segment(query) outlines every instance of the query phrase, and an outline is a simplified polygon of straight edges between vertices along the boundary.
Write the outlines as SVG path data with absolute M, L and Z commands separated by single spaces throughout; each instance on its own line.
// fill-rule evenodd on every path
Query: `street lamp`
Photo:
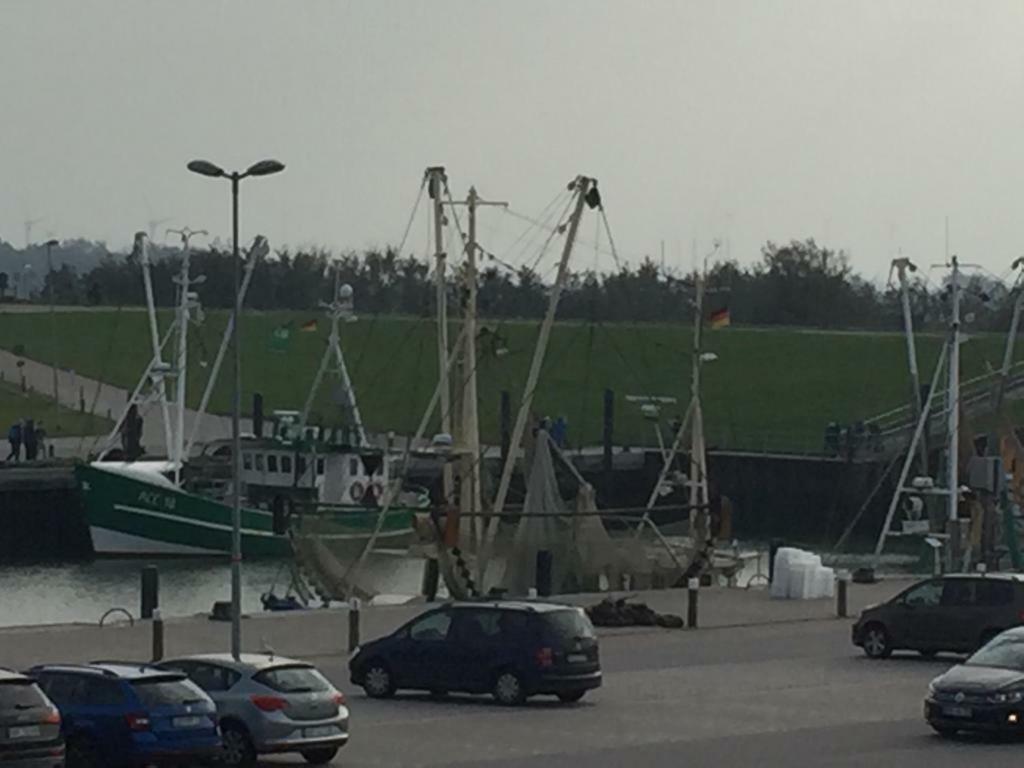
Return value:
M 232 204 L 232 236 L 234 303 L 232 317 L 232 334 L 234 387 L 232 417 L 232 430 L 233 438 L 232 461 L 233 492 L 232 497 L 232 547 L 231 598 L 232 608 L 231 653 L 237 661 L 241 652 L 241 450 L 240 423 L 241 401 L 240 326 L 241 314 L 238 215 L 239 181 L 250 176 L 265 176 L 280 172 L 286 167 L 272 158 L 252 164 L 245 172 L 227 172 L 218 166 L 206 160 L 193 160 L 187 164 L 188 170 L 199 175 L 215 178 L 227 178 L 231 181 Z
M 52 248 L 61 245 L 57 239 L 50 239 L 45 243 L 47 258 L 48 301 L 49 306 L 53 387 L 54 407 L 59 410 L 58 365 L 56 323 L 54 301 L 54 277 L 52 261 Z

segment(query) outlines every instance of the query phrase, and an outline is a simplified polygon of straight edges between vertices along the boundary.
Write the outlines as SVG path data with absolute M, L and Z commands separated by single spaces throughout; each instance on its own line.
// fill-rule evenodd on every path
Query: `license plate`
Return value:
M 944 715 L 948 717 L 959 718 L 972 718 L 972 711 L 970 708 L 957 706 L 949 706 L 942 709 Z
M 31 726 L 15 727 L 9 728 L 8 734 L 10 739 L 20 739 L 38 737 L 41 735 L 40 726 L 36 725 Z
M 202 718 L 198 716 L 184 716 L 182 717 L 174 717 L 172 723 L 175 728 L 196 728 L 200 726 L 202 722 Z
M 587 655 L 583 653 L 576 653 L 572 654 L 568 654 L 567 659 L 569 663 L 586 663 L 588 659 Z
M 321 738 L 336 735 L 337 731 L 334 726 L 320 726 L 305 729 L 305 738 Z

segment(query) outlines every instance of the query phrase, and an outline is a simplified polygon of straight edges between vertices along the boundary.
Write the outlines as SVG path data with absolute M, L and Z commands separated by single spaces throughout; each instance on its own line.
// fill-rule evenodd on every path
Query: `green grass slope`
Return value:
M 56 409 L 53 400 L 31 393 L 22 393 L 19 386 L 6 382 L 0 382 L 0 460 L 7 455 L 8 447 L 6 439 L 8 429 L 17 419 L 30 418 L 43 421 L 47 434 L 49 438 L 102 434 L 108 432 L 114 425 L 104 418 L 88 415 L 64 408 Z
M 903 404 L 909 395 L 903 336 L 896 334 L 741 328 L 707 332 L 705 348 L 719 357 L 704 367 L 705 419 L 709 442 L 726 448 L 819 450 L 825 425 L 832 420 L 847 424 Z M 536 414 L 567 416 L 572 444 L 600 442 L 602 393 L 607 386 L 616 392 L 616 440 L 654 443 L 652 428 L 624 398 L 630 393 L 679 397 L 678 413 L 683 413 L 689 394 L 691 329 L 666 325 L 596 325 L 565 323 L 555 327 L 534 405 Z M 437 381 L 435 326 L 428 318 L 368 317 L 342 326 L 342 343 L 364 418 L 371 430 L 413 431 Z M 297 329 L 315 313 L 253 312 L 245 315 L 242 331 L 244 407 L 248 412 L 253 391 L 263 392 L 267 409 L 301 408 L 328 337 L 328 322 L 321 316 L 315 333 Z M 114 310 L 58 314 L 57 356 L 64 367 L 131 389 L 150 356 L 148 318 L 142 311 Z M 486 440 L 497 440 L 500 390 L 509 389 L 517 407 L 539 326 L 532 322 L 487 322 L 506 339 L 507 354 L 496 354 L 492 344 L 481 342 L 478 368 L 482 429 Z M 228 314 L 210 311 L 203 325 L 190 333 L 189 401 L 197 405 L 217 349 Z M 26 357 L 48 362 L 53 355 L 46 315 L 7 314 L 0 323 L 0 348 L 23 346 Z M 1000 365 L 1003 336 L 978 334 L 961 347 L 965 378 Z M 921 336 L 918 345 L 922 374 L 929 379 L 942 341 L 939 336 Z M 225 413 L 230 407 L 230 357 L 212 399 L 212 410 Z M 314 409 L 326 420 L 336 413 L 333 385 L 323 386 Z M 270 341 L 274 327 L 291 322 L 293 334 L 287 351 L 273 351 Z M 172 316 L 164 312 L 160 322 L 165 329 Z M 459 328 L 454 322 L 449 336 L 454 340 Z

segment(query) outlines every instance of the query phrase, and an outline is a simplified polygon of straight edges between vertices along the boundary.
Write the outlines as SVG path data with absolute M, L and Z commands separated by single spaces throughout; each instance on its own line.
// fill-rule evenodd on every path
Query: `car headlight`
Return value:
M 993 703 L 1000 704 L 1005 704 L 1018 703 L 1024 700 L 1024 690 L 1009 690 L 994 693 L 989 696 L 989 700 Z

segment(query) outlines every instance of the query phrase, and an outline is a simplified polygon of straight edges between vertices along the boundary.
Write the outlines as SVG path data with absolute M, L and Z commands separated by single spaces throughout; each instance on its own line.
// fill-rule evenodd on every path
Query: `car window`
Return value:
M 440 611 L 428 615 L 414 622 L 409 628 L 409 636 L 415 641 L 441 641 L 446 639 L 451 623 L 451 615 L 446 611 Z
M 254 680 L 278 692 L 285 693 L 319 692 L 330 689 L 330 684 L 315 668 L 304 665 L 290 665 L 267 669 L 254 676 Z
M 541 614 L 540 618 L 546 634 L 550 639 L 565 640 L 572 640 L 582 638 L 593 638 L 597 636 L 590 621 L 581 609 L 567 609 Z
M 183 665 L 182 671 L 186 673 L 191 681 L 207 692 L 221 692 L 229 690 L 242 677 L 237 671 L 213 664 L 191 663 L 186 669 Z
M 934 607 L 939 605 L 943 590 L 943 585 L 941 581 L 933 580 L 916 586 L 906 592 L 901 599 L 901 602 L 909 606 L 920 607 Z
M 76 686 L 78 676 L 65 674 L 40 673 L 38 677 L 40 685 L 48 697 L 59 707 L 64 707 L 73 703 L 73 691 Z
M 46 706 L 46 701 L 38 687 L 33 681 L 26 679 L 19 680 L 8 680 L 0 683 L 0 711 L 9 710 L 27 710 Z
M 968 607 L 976 605 L 976 586 L 978 582 L 972 579 L 946 579 L 943 585 L 941 604 L 945 606 L 956 607 Z
M 974 654 L 965 663 L 972 666 L 985 666 L 1024 670 L 1024 639 L 1019 636 L 998 636 Z
M 1014 588 L 1011 582 L 998 579 L 981 579 L 976 584 L 976 603 L 981 606 L 999 606 L 1012 604 L 1014 597 Z
M 492 642 L 501 635 L 501 627 L 500 620 L 503 613 L 512 613 L 505 611 L 470 609 L 462 609 L 455 612 L 454 620 L 453 635 L 458 642 L 473 644 L 487 642 Z
M 148 708 L 155 708 L 200 702 L 205 699 L 204 694 L 196 685 L 187 679 L 179 678 L 155 677 L 133 681 L 132 686 L 141 703 Z
M 76 675 L 71 689 L 71 700 L 78 705 L 89 707 L 116 707 L 124 702 L 124 692 L 121 688 L 121 684 L 114 680 L 110 680 L 94 675 Z

